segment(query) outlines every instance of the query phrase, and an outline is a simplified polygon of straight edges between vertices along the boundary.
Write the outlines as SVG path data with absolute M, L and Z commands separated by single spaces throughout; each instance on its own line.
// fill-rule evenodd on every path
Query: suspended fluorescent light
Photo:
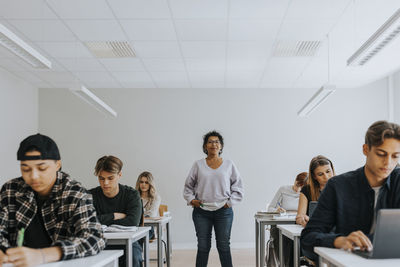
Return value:
M 400 31 L 400 9 L 398 9 L 369 39 L 347 60 L 347 65 L 356 66 L 361 66 L 368 62 L 371 58 L 381 51 L 384 47 L 399 35 Z
M 326 100 L 328 96 L 336 90 L 336 87 L 332 85 L 328 85 L 321 87 L 311 98 L 298 112 L 298 116 L 303 117 L 307 116 L 313 112 L 316 108 Z
M 115 111 L 108 105 L 93 93 L 84 86 L 82 85 L 81 87 L 75 88 L 70 89 L 73 93 L 79 97 L 87 103 L 94 107 L 98 110 L 112 115 L 112 116 L 117 117 L 117 112 Z
M 51 62 L 37 51 L 21 39 L 2 24 L 0 24 L 0 44 L 2 45 L 34 67 L 37 68 L 44 68 L 51 69 Z

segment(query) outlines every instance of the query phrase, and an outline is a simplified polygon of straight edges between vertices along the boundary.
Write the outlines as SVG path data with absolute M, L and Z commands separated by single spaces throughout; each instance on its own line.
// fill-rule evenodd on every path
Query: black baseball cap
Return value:
M 17 160 L 21 161 L 28 160 L 45 160 L 49 159 L 54 160 L 60 160 L 60 154 L 57 146 L 55 142 L 50 137 L 37 133 L 39 134 L 32 135 L 24 139 L 20 144 L 17 154 Z M 33 150 L 39 151 L 41 155 L 35 156 L 26 156 L 26 152 Z

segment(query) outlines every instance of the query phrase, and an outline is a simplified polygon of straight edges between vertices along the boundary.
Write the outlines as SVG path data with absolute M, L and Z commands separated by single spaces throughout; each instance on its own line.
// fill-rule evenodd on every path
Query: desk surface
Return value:
M 272 223 L 275 224 L 279 224 L 283 222 L 294 223 L 295 223 L 296 220 L 295 217 L 291 216 L 289 217 L 275 218 L 271 215 L 257 215 L 256 213 L 255 217 L 256 221 L 260 223 L 264 223 L 268 224 Z
M 280 224 L 276 226 L 282 231 L 282 234 L 288 237 L 293 240 L 294 237 L 296 237 L 300 236 L 303 229 L 304 229 L 301 225 L 293 224 Z
M 144 218 L 144 222 L 145 226 L 147 224 L 164 224 L 170 221 L 172 217 L 161 217 L 156 219 L 148 218 Z
M 136 231 L 129 231 L 111 232 L 104 232 L 104 238 L 107 239 L 126 239 L 130 238 L 132 239 L 145 233 L 150 231 L 151 228 L 149 227 L 138 227 Z
M 98 254 L 94 256 L 90 256 L 82 258 L 56 262 L 40 265 L 40 267 L 60 267 L 81 266 L 102 267 L 113 261 L 117 259 L 121 256 L 123 255 L 123 250 L 103 250 Z
M 321 247 L 315 247 L 314 250 L 316 253 L 334 265 L 340 267 L 350 266 L 355 267 L 377 267 L 375 266 L 383 267 L 387 267 L 400 266 L 400 259 L 367 259 L 352 253 L 344 250 L 331 248 Z

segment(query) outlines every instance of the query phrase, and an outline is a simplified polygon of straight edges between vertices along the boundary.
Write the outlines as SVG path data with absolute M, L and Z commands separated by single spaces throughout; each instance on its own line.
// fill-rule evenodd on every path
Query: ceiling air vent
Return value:
M 278 41 L 273 52 L 273 56 L 276 57 L 310 57 L 314 56 L 320 47 L 322 42 L 318 41 Z
M 117 41 L 109 41 L 105 42 L 85 42 L 85 44 L 90 51 L 92 52 L 95 57 L 100 58 L 115 58 L 132 57 L 136 57 L 136 56 L 132 48 L 128 42 L 122 41 L 121 42 Z

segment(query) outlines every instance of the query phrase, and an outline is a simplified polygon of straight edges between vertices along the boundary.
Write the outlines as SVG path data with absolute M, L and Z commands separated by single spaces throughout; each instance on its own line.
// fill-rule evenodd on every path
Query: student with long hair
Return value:
M 157 193 L 155 188 L 153 175 L 147 171 L 143 171 L 138 177 L 136 184 L 136 189 L 140 194 L 142 200 L 144 211 L 144 217 L 159 217 L 159 208 L 161 201 L 161 197 Z
M 309 220 L 309 212 L 308 208 L 311 201 L 318 201 L 321 192 L 324 188 L 327 182 L 331 177 L 335 176 L 334 168 L 332 162 L 327 158 L 321 155 L 318 155 L 311 160 L 309 167 L 309 177 L 307 183 L 302 189 L 300 193 L 299 202 L 296 219 L 296 223 L 305 226 Z

